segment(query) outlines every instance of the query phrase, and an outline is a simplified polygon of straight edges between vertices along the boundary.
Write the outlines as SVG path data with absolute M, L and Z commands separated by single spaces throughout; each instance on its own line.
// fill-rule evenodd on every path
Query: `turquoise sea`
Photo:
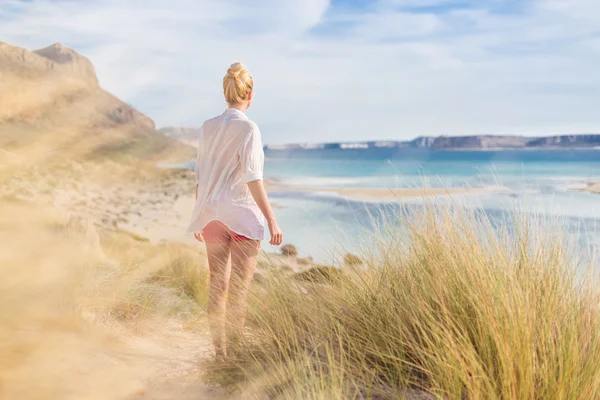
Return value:
M 421 198 L 413 198 L 391 203 L 364 202 L 347 199 L 330 192 L 319 192 L 318 188 L 341 188 L 366 187 L 381 188 L 454 187 L 490 188 L 489 193 L 436 197 L 435 202 L 452 202 L 460 207 L 481 209 L 493 219 L 507 218 L 516 210 L 537 215 L 559 217 L 569 238 L 586 252 L 591 253 L 600 251 L 600 195 L 573 190 L 584 186 L 585 182 L 600 179 L 600 150 L 500 151 L 439 151 L 408 149 L 381 149 L 349 150 L 332 149 L 288 152 L 266 150 L 265 178 L 290 186 L 292 190 L 269 192 L 270 199 L 279 207 L 276 211 L 286 242 L 295 244 L 303 255 L 310 255 L 320 262 L 333 262 L 347 251 L 357 252 L 361 246 L 368 246 L 374 221 L 395 214 L 402 207 L 409 212 L 423 206 Z M 269 244 L 264 242 L 265 251 L 273 251 Z M 501 187 L 503 192 L 493 191 Z
M 390 188 L 441 187 L 502 188 L 506 191 L 435 198 L 436 202 L 452 202 L 461 207 L 482 209 L 494 219 L 507 218 L 514 210 L 544 216 L 558 216 L 571 239 L 589 253 L 600 250 L 600 195 L 576 191 L 588 181 L 600 179 L 600 150 L 503 151 L 438 151 L 407 149 L 370 149 L 366 150 L 334 150 L 283 152 L 266 152 L 265 177 L 298 188 L 312 187 L 317 191 L 299 191 L 270 192 L 270 199 L 280 207 L 277 214 L 287 242 L 297 245 L 303 253 L 323 262 L 328 262 L 347 251 L 357 251 L 360 246 L 368 246 L 368 237 L 375 220 L 396 213 L 400 207 L 415 210 L 422 206 L 422 199 L 412 198 L 391 204 L 369 203 L 342 198 L 330 192 L 319 192 L 318 187 L 383 187 Z

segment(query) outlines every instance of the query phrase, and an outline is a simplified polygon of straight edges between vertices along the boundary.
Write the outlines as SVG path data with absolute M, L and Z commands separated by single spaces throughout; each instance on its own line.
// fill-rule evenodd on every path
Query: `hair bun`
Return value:
M 246 67 L 242 62 L 234 62 L 228 69 L 223 81 L 223 86 L 225 98 L 229 105 L 239 104 L 247 99 L 248 94 L 253 90 L 253 80 Z
M 239 62 L 232 63 L 227 72 L 227 76 L 228 76 L 235 79 L 239 77 L 242 72 L 247 71 L 247 70 L 245 66 L 240 62 Z

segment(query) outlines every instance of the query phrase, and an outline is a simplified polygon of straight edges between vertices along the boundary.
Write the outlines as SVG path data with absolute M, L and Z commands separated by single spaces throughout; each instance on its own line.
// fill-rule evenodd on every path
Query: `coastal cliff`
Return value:
M 265 146 L 265 150 L 272 151 L 299 151 L 343 149 L 368 149 L 395 148 L 443 150 L 480 150 L 537 149 L 587 149 L 600 148 L 600 134 L 586 134 L 584 135 L 565 135 L 533 138 L 520 136 L 498 135 L 419 137 L 410 141 L 380 141 L 302 144 L 270 145 Z

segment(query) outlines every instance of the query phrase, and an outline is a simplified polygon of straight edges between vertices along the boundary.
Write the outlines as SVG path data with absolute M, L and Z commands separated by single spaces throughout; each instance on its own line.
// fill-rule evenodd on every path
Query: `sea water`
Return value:
M 457 206 L 483 210 L 493 219 L 507 218 L 516 210 L 538 216 L 559 218 L 569 238 L 589 254 L 600 250 L 600 195 L 577 191 L 588 181 L 600 179 L 600 150 L 500 151 L 440 151 L 405 149 L 369 149 L 284 152 L 266 152 L 265 178 L 290 186 L 292 190 L 270 192 L 270 199 L 280 207 L 276 211 L 286 242 L 295 244 L 304 255 L 311 255 L 319 262 L 334 263 L 346 252 L 359 252 L 361 246 L 368 245 L 368 236 L 373 234 L 374 223 L 383 218 L 391 218 L 401 210 L 416 211 L 422 206 L 423 198 L 401 199 L 392 203 L 363 202 L 343 198 L 329 191 L 318 192 L 320 188 L 418 188 L 423 186 L 445 188 L 476 188 L 487 189 L 480 193 L 438 197 L 434 201 L 441 203 L 451 202 Z M 265 250 L 272 250 L 265 241 Z
M 560 150 L 436 151 L 421 149 L 382 149 L 358 150 L 337 149 L 283 152 L 279 151 L 266 151 L 264 178 L 288 186 L 286 191 L 270 191 L 269 196 L 277 208 L 275 212 L 284 235 L 285 242 L 296 245 L 303 256 L 311 256 L 318 262 L 335 264 L 347 252 L 359 252 L 369 244 L 369 236 L 373 236 L 377 223 L 384 219 L 393 219 L 402 212 L 418 212 L 424 200 L 418 196 L 385 203 L 357 201 L 341 197 L 330 191 L 319 191 L 319 188 L 479 188 L 478 193 L 436 197 L 433 201 L 483 211 L 493 220 L 509 219 L 514 211 L 552 219 L 559 219 L 567 237 L 589 255 L 600 251 L 600 195 L 579 191 L 587 182 L 600 179 L 600 150 Z M 265 240 L 262 247 L 267 251 L 275 251 Z M 194 168 L 193 162 L 180 166 Z

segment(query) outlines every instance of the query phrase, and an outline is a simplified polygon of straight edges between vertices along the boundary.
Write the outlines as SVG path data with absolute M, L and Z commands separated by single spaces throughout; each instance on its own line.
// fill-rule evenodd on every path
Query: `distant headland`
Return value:
M 600 134 L 571 134 L 565 135 L 542 137 L 531 137 L 500 135 L 448 136 L 430 137 L 421 137 L 408 141 L 368 141 L 346 142 L 316 143 L 276 145 L 266 145 L 264 150 L 273 151 L 303 151 L 320 150 L 371 149 L 392 148 L 446 150 L 507 150 L 568 149 L 600 149 Z

